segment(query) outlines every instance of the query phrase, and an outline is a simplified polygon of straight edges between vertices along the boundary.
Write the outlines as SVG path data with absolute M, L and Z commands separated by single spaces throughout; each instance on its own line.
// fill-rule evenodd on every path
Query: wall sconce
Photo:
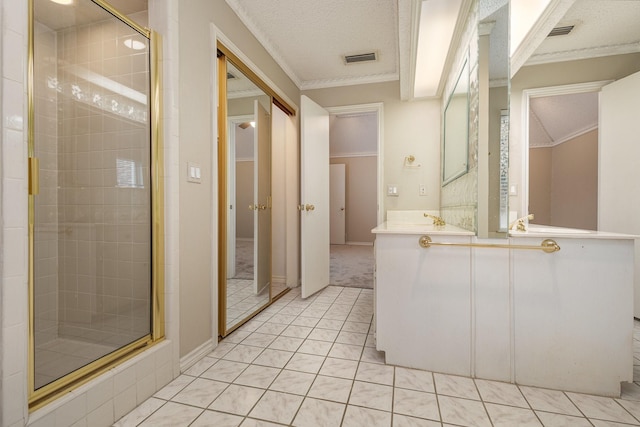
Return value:
M 417 163 L 415 163 L 415 159 L 416 160 L 414 155 L 409 155 L 404 158 L 404 167 L 407 168 L 420 168 L 421 166 L 421 164 Z

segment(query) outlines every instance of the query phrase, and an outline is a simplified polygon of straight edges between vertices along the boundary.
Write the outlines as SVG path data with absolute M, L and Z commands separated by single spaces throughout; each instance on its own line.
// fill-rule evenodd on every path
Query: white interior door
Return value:
M 329 201 L 329 113 L 323 108 L 304 95 L 301 98 L 300 118 L 301 128 L 301 292 L 303 299 L 328 286 L 330 262 L 329 249 L 330 242 Z
M 345 230 L 346 212 L 345 198 L 346 176 L 346 169 L 345 164 L 330 164 L 330 244 L 345 244 L 346 234 Z
M 598 230 L 640 235 L 640 188 L 637 184 L 640 180 L 640 122 L 638 114 L 640 110 L 640 71 L 603 87 L 600 95 L 599 128 L 599 175 L 598 198 Z M 635 292 L 634 317 L 640 317 L 640 245 L 636 239 L 635 262 Z
M 271 171 L 269 112 L 255 99 L 254 104 L 255 127 L 254 136 L 255 169 L 254 176 L 255 205 L 257 209 L 254 212 L 254 274 L 256 295 L 261 293 L 269 286 L 271 274 L 271 211 L 270 207 L 271 183 L 270 179 Z

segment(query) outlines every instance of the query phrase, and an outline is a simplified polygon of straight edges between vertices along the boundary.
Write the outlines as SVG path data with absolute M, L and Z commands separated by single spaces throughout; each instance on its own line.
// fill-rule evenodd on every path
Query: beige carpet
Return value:
M 374 263 L 373 246 L 357 245 L 331 245 L 330 250 L 330 284 L 340 286 L 373 289 L 373 277 Z

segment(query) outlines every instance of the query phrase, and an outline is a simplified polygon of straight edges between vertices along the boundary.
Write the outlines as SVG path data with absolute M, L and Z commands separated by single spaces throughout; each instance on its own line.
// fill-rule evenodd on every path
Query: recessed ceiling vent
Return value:
M 371 53 L 366 53 L 351 55 L 346 55 L 344 56 L 344 60 L 345 64 L 361 63 L 362 62 L 376 61 L 377 60 L 377 56 L 376 52 L 369 52 Z
M 553 28 L 550 32 L 547 37 L 549 37 L 567 35 L 575 28 L 575 25 L 566 25 L 564 26 L 560 26 Z

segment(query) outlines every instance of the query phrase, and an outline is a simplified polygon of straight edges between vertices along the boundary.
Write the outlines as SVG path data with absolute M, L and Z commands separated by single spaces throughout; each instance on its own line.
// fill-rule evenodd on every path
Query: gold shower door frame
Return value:
M 162 51 L 162 40 L 159 34 L 143 27 L 119 12 L 103 0 L 88 0 L 99 6 L 119 20 L 133 29 L 149 41 L 150 98 L 149 103 L 150 139 L 151 248 L 151 307 L 150 333 L 42 387 L 35 389 L 35 377 L 34 278 L 34 257 L 35 253 L 34 242 L 35 206 L 34 196 L 39 192 L 38 160 L 35 156 L 34 65 L 34 0 L 28 0 L 29 41 L 28 48 L 28 85 L 27 89 L 28 115 L 28 249 L 29 253 L 28 270 L 29 315 L 28 330 L 28 399 L 30 411 L 40 408 L 61 395 L 74 389 L 121 363 L 131 358 L 164 339 L 165 335 L 164 288 L 164 167 L 162 123 L 162 75 L 161 71 Z

